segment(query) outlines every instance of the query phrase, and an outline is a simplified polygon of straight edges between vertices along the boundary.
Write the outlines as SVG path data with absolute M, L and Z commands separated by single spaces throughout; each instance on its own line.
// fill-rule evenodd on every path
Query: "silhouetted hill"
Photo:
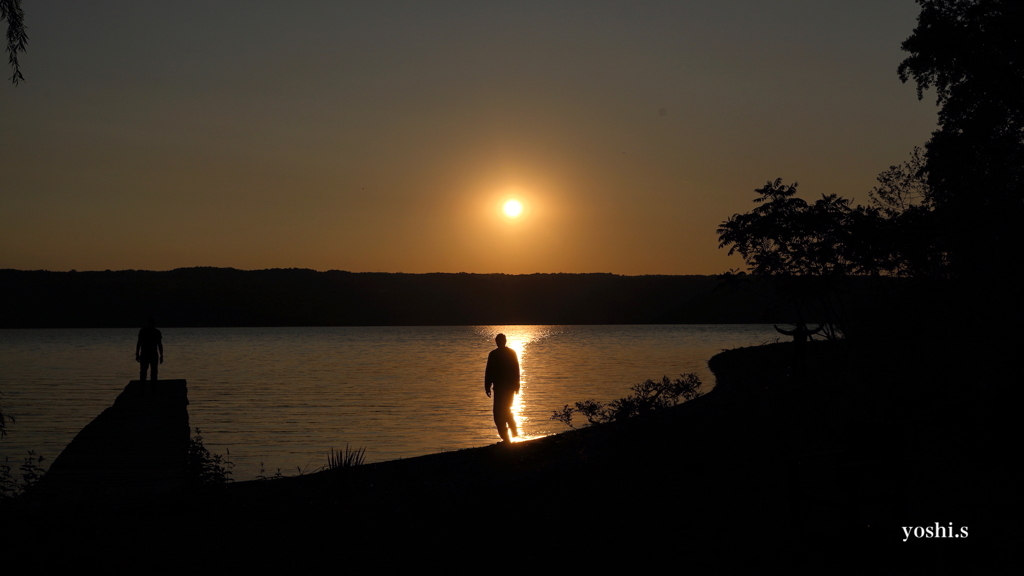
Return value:
M 67 272 L 0 270 L 0 299 L 3 303 L 0 328 L 52 327 L 136 327 L 152 314 L 162 326 L 267 326 L 565 324 L 720 323 L 781 322 L 791 320 L 778 302 L 773 285 L 753 278 L 740 278 L 726 284 L 716 276 L 622 276 L 610 274 L 535 274 L 525 275 L 446 273 L 431 274 L 324 272 L 305 269 L 277 269 L 246 271 L 229 268 L 196 267 L 161 272 L 134 270 L 94 272 Z

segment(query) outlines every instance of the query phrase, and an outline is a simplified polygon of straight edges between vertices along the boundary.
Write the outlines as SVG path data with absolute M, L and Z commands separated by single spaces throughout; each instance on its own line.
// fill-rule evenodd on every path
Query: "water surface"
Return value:
M 496 333 L 504 332 L 521 357 L 523 387 L 513 410 L 527 439 L 563 431 L 565 426 L 549 419 L 553 410 L 582 399 L 611 400 L 628 394 L 628 387 L 649 378 L 697 372 L 708 390 L 714 383 L 705 361 L 720 350 L 777 340 L 772 325 L 619 325 L 607 326 L 320 327 L 282 328 L 162 328 L 165 354 L 159 377 L 188 379 L 190 425 L 201 428 L 207 447 L 218 453 L 230 452 L 237 480 L 252 479 L 263 467 L 269 475 L 279 468 L 286 474 L 323 467 L 329 448 L 365 447 L 368 462 L 485 445 L 498 441 L 483 383 L 484 366 Z M 0 398 L 5 412 L 18 418 L 0 444 L 0 455 L 18 463 L 29 448 L 53 459 L 80 429 L 111 404 L 129 380 L 139 377 L 134 352 L 137 329 L 58 329 L 50 330 L 0 330 Z

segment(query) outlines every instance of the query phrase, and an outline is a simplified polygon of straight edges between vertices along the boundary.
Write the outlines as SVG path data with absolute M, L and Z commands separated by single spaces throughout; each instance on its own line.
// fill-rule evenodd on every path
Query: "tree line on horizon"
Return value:
M 156 272 L 139 270 L 79 272 L 0 270 L 0 297 L 6 304 L 0 328 L 89 327 L 134 327 L 143 324 L 148 316 L 155 316 L 161 326 L 330 326 L 361 325 L 588 324 L 711 323 L 789 322 L 789 315 L 771 282 L 753 276 L 730 282 L 716 276 L 622 276 L 611 274 L 530 274 L 526 275 L 443 273 L 432 274 L 325 272 L 303 269 L 243 270 L 201 267 Z

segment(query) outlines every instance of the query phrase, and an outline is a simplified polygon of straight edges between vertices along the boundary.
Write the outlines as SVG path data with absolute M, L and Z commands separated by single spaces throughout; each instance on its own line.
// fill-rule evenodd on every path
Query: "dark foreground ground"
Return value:
M 127 503 L 105 499 L 57 505 L 36 504 L 7 512 L 1 522 L 6 561 L 40 568 L 54 564 L 134 569 L 261 571 L 271 568 L 344 570 L 398 565 L 409 568 L 470 566 L 489 571 L 598 572 L 708 569 L 720 572 L 775 573 L 781 571 L 890 573 L 987 572 L 1019 544 L 1019 491 L 1010 484 L 1017 451 L 1006 451 L 1011 411 L 997 386 L 958 390 L 951 366 L 922 367 L 876 360 L 869 371 L 853 352 L 818 342 L 806 355 L 802 379 L 792 377 L 792 345 L 774 345 L 723 352 L 709 362 L 719 381 L 712 394 L 661 413 L 507 446 L 497 445 L 276 480 L 241 482 L 207 492 Z M 968 538 L 905 539 L 903 526 L 935 527 L 968 528 Z

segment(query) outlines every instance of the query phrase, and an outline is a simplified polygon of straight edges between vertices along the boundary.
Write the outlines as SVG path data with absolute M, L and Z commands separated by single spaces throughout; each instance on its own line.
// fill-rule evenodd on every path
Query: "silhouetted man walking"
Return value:
M 150 367 L 151 380 L 156 382 L 158 374 L 158 363 L 162 363 L 164 359 L 163 354 L 162 337 L 161 333 L 155 326 L 155 319 L 151 317 L 149 320 L 149 325 L 141 329 L 138 336 L 135 356 L 140 365 L 140 381 L 146 381 L 147 367 Z
M 511 409 L 515 395 L 520 391 L 520 371 L 518 359 L 515 351 L 506 346 L 506 338 L 504 334 L 498 334 L 495 339 L 497 347 L 489 353 L 485 374 L 485 392 L 490 398 L 493 385 L 494 395 L 493 414 L 496 427 L 503 441 L 510 442 L 509 429 L 513 437 L 518 436 L 517 426 Z

